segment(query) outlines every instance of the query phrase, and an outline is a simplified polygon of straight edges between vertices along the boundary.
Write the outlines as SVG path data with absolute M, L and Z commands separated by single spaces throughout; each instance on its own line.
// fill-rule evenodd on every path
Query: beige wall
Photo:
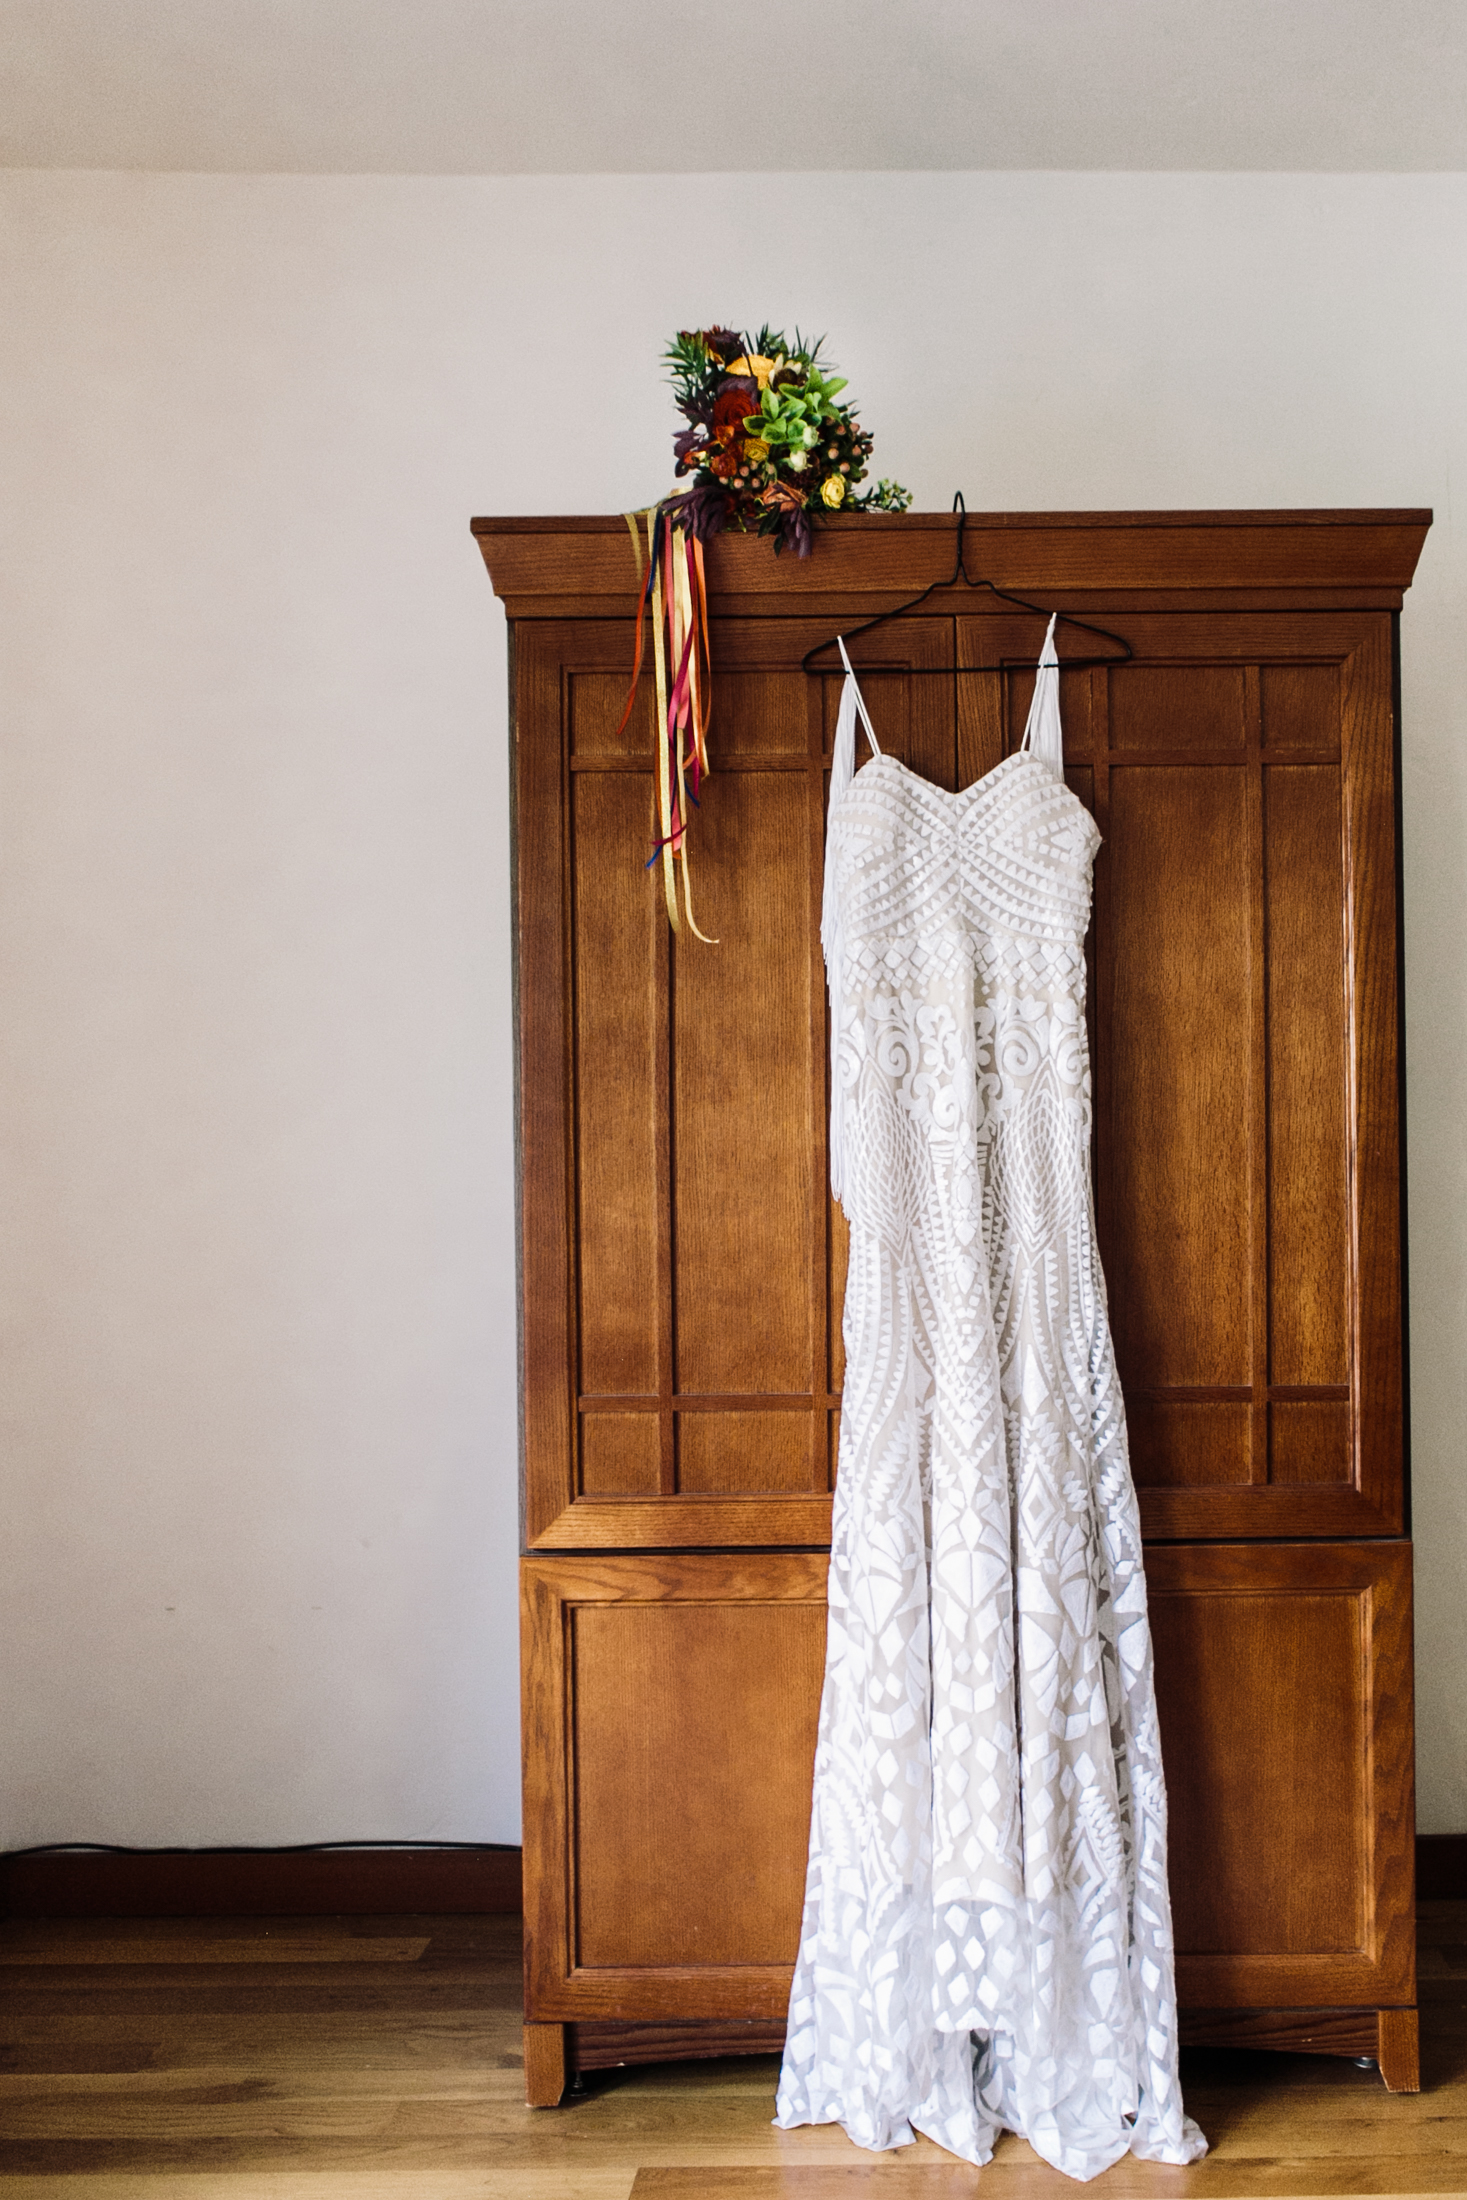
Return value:
M 466 532 L 471 512 L 616 510 L 665 486 L 672 414 L 656 355 L 677 324 L 778 317 L 828 331 L 878 451 L 930 508 L 962 486 L 974 508 L 1435 504 L 1438 517 L 1403 624 L 1422 1825 L 1467 1828 L 1467 1507 L 1457 1457 L 1467 1379 L 1467 965 L 1462 954 L 1467 550 L 1451 509 L 1467 470 L 1467 178 L 1044 176 L 437 179 L 13 174 L 0 179 L 0 548 L 5 724 L 0 740 L 0 1420 L 5 1492 L 0 1842 L 513 1838 L 516 1476 L 503 624 Z

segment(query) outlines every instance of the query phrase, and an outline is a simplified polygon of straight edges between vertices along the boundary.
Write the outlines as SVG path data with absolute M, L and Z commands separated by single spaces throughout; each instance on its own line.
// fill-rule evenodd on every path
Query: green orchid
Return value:
M 760 394 L 760 417 L 757 432 L 772 450 L 810 451 L 819 443 L 824 422 L 841 420 L 843 410 L 835 402 L 838 393 L 847 386 L 844 378 L 823 375 L 812 366 L 801 381 L 786 380 L 768 385 Z

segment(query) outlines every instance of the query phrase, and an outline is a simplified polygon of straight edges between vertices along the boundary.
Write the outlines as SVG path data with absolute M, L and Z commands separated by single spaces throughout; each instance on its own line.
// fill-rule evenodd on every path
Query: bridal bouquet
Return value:
M 841 510 L 905 511 L 912 501 L 908 491 L 888 479 L 862 491 L 873 440 L 839 396 L 847 384 L 820 363 L 821 343 L 807 346 L 796 330 L 794 341 L 765 325 L 753 339 L 721 327 L 678 333 L 664 357 L 686 425 L 675 437 L 676 474 L 691 483 L 647 509 L 626 513 L 639 579 L 632 677 L 617 736 L 629 722 L 638 695 L 648 611 L 650 615 L 657 735 L 653 851 L 647 867 L 660 866 L 669 924 L 707 941 L 693 914 L 687 830 L 710 769 L 708 742 L 711 672 L 705 542 L 726 528 L 774 536 L 776 554 L 787 545 L 808 556 L 815 522 Z M 645 560 L 639 522 L 645 526 Z
M 911 493 L 888 479 L 861 491 L 874 439 L 839 398 L 847 384 L 820 364 L 821 342 L 807 346 L 797 329 L 793 340 L 765 325 L 753 339 L 722 327 L 679 332 L 664 357 L 680 411 L 689 424 L 673 438 L 677 476 L 692 476 L 690 488 L 664 505 L 679 527 L 700 542 L 728 527 L 774 536 L 776 552 L 791 544 L 802 557 L 810 552 L 813 525 L 827 513 L 845 510 L 905 511 Z

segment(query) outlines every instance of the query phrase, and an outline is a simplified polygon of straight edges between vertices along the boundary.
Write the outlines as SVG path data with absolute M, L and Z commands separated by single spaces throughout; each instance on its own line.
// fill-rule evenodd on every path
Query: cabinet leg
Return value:
M 1378 2067 L 1387 2090 L 1393 2093 L 1414 2093 L 1420 2091 L 1418 2013 L 1416 2009 L 1398 2008 L 1378 2011 Z
M 565 2090 L 567 2071 L 567 2027 L 561 2023 L 527 2023 L 523 2026 L 526 2103 L 530 2108 L 552 2108 L 558 2106 Z

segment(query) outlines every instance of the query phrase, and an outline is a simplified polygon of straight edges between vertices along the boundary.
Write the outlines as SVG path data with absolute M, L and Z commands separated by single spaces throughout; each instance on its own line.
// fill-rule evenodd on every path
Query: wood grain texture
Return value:
M 1379 2011 L 1378 2064 L 1383 2081 L 1390 2092 L 1413 2094 L 1421 2090 L 1419 2042 L 1419 2015 L 1416 2009 L 1390 2009 Z
M 830 1292 L 831 1249 L 823 1207 L 826 1021 L 818 929 L 824 803 L 838 682 L 805 679 L 797 657 L 824 633 L 802 621 L 764 619 L 720 625 L 717 766 L 697 820 L 694 871 L 700 921 L 723 937 L 717 950 L 673 939 L 641 854 L 653 798 L 650 722 L 640 704 L 620 736 L 614 707 L 628 639 L 616 622 L 551 623 L 517 655 L 518 727 L 539 724 L 541 755 L 523 758 L 526 798 L 565 805 L 567 825 L 519 840 L 521 930 L 562 974 L 558 993 L 520 989 L 525 1395 L 525 1540 L 530 1549 L 828 1543 L 838 1297 Z M 917 620 L 877 660 L 870 686 L 892 748 L 952 784 L 955 768 L 953 700 L 940 684 L 913 684 L 910 669 L 951 659 L 951 622 Z M 723 1426 L 691 1425 L 689 1415 L 718 1410 Z M 801 1428 L 768 1418 L 797 1409 Z
M 1102 1007 L 1102 1043 L 1110 1048 L 1109 1233 L 1104 1249 L 1118 1359 L 1125 1387 L 1250 1384 L 1249 1105 L 1251 1075 L 1246 782 L 1242 767 L 1112 767 L 1110 773 L 1110 865 L 1113 935 L 1112 999 Z M 1199 676 L 1193 690 L 1204 695 L 1211 683 Z
M 1344 666 L 1342 782 L 1347 874 L 1346 944 L 1351 1212 L 1350 1220 L 1354 1479 L 1361 1493 L 1398 1530 L 1404 1519 L 1403 1455 L 1404 1439 L 1400 1230 L 1399 1023 L 1393 714 L 1393 628 L 1382 616 Z
M 576 1969 L 793 1964 L 798 1938 L 815 1732 L 825 1635 L 823 1611 L 813 1602 L 710 1602 L 705 1569 L 694 1569 L 686 1598 L 658 1604 L 578 1604 L 571 1616 L 575 1806 Z
M 567 2074 L 566 2028 L 563 2024 L 527 2022 L 522 2027 L 525 2101 L 529 2108 L 550 2109 L 558 2107 L 564 2093 Z
M 1244 603 L 1266 591 L 1333 604 L 1349 591 L 1386 610 L 1396 609 L 1414 571 L 1431 517 L 1429 510 L 1376 511 L 1020 514 L 970 514 L 966 530 L 970 567 L 1023 594 L 1043 590 L 1051 601 L 1070 592 L 1149 592 L 1181 599 L 1200 591 L 1237 595 Z M 952 571 L 955 522 L 949 513 L 837 518 L 822 528 L 817 553 L 808 560 L 772 559 L 764 541 L 725 535 L 712 546 L 708 562 L 711 594 L 767 607 L 771 598 L 798 603 L 852 593 L 901 601 Z M 479 519 L 471 523 L 495 586 L 515 619 L 551 616 L 570 598 L 587 616 L 631 613 L 637 576 L 624 523 L 617 516 L 604 517 Z
M 675 944 L 673 1183 L 675 1206 L 676 1378 L 680 1389 L 696 1392 L 798 1391 L 808 1379 L 813 1301 L 808 1220 L 822 1067 L 810 1057 L 810 961 L 805 923 L 790 923 L 791 907 L 803 918 L 809 871 L 809 830 L 803 807 L 820 793 L 810 774 L 728 773 L 705 793 L 694 860 L 701 920 L 719 947 Z
M 607 2070 L 654 2063 L 715 2059 L 725 2056 L 781 2055 L 787 2026 L 782 2015 L 776 2019 L 717 2022 L 626 2023 L 609 2021 L 577 2023 L 569 2028 L 572 2058 L 576 2071 Z
M 581 1390 L 599 1394 L 655 1392 L 659 1383 L 658 1239 L 662 1152 L 658 1108 L 658 934 L 643 867 L 650 837 L 648 788 L 642 774 L 578 771 L 570 784 L 574 882 L 573 942 L 575 1122 L 578 1314 Z
M 1379 2036 L 1379 2013 L 1371 2009 L 1350 2008 L 1334 2010 L 1305 2009 L 1186 2011 L 1180 2027 L 1184 2047 L 1266 2048 L 1273 2051 L 1338 2056 L 1376 2056 Z
M 917 2199 L 1005 2187 L 1037 2200 L 1060 2200 L 1075 2189 L 1010 2138 L 980 2176 L 925 2141 L 882 2158 L 862 2154 L 833 2126 L 780 2133 L 770 2125 L 777 2064 L 772 2053 L 598 2070 L 557 2114 L 527 2110 L 518 1935 L 512 1919 L 382 1919 L 384 1939 L 428 1938 L 418 1961 L 205 1966 L 185 1959 L 187 1924 L 169 1920 L 161 1933 L 179 1959 L 125 1973 L 81 1963 L 7 1969 L 0 1928 L 5 2023 L 0 2029 L 0 2183 L 26 2200 L 156 2200 L 164 2191 L 206 2200 L 620 2200 L 633 2192 L 690 2195 L 872 2191 Z M 1134 2195 L 1398 2194 L 1467 2191 L 1467 1904 L 1440 1904 L 1422 1914 L 1421 2095 L 1390 2095 L 1379 2074 L 1338 2055 L 1192 2046 L 1183 2050 L 1184 2095 L 1213 2145 L 1208 2159 L 1190 2172 L 1122 2162 L 1099 2189 Z M 362 1937 L 340 1920 L 311 1924 L 310 1938 Z M 556 2042 L 534 2029 L 531 2058 L 548 2048 L 553 2085 Z M 559 2045 L 606 2045 L 588 2024 Z M 1299 2012 L 1299 2022 L 1325 2031 L 1338 2013 Z M 1350 2055 L 1372 2046 L 1340 2036 Z
M 1406 1543 L 1270 1544 L 1251 1546 L 1152 1546 L 1146 1559 L 1169 1801 L 1169 1854 L 1177 1938 L 1179 1999 L 1185 2009 L 1409 2006 L 1416 2001 L 1412 1951 L 1413 1792 L 1410 1632 L 1411 1552 Z
M 571 638 L 552 627 L 515 637 L 511 727 L 514 861 L 517 881 L 514 957 L 517 1033 L 516 1138 L 519 1186 L 519 1251 L 526 1534 L 531 1540 L 563 1510 L 575 1480 L 571 1219 L 573 1210 L 569 1094 L 571 1050 L 566 942 L 569 892 L 566 834 L 568 807 L 561 668 Z
M 1282 1385 L 1336 1385 L 1348 1382 L 1349 1233 L 1344 958 L 1344 885 L 1339 772 L 1328 766 L 1278 765 L 1264 773 L 1267 942 L 1268 1132 L 1268 1376 Z M 1315 1480 L 1349 1479 L 1347 1471 L 1322 1472 Z
M 1261 673 L 1263 744 L 1270 758 L 1298 753 L 1338 753 L 1340 730 L 1340 667 L 1334 662 L 1313 663 L 1265 664 Z
M 526 1951 L 528 2016 L 540 2020 L 760 2019 L 784 2011 L 802 1896 L 815 1721 L 823 1663 L 825 1563 L 823 1556 L 666 1554 L 618 1557 L 530 1558 L 522 1566 Z

